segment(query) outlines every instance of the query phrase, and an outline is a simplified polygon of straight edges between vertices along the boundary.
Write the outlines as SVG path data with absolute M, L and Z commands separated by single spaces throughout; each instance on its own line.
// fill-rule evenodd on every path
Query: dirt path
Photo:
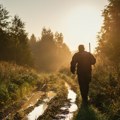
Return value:
M 59 107 L 59 111 L 55 116 L 55 113 L 53 117 L 57 118 L 61 118 L 63 115 L 65 119 L 66 120 L 73 118 L 73 115 L 74 113 L 77 109 L 77 107 L 75 103 L 76 99 L 76 93 L 73 92 L 75 91 L 72 91 L 70 86 L 66 83 L 65 84 L 65 85 L 68 91 L 68 96 L 65 97 L 68 97 L 64 100 L 63 98 L 63 102 L 62 104 L 59 100 L 58 102 L 59 99 L 53 99 L 56 96 L 56 93 L 53 91 L 45 92 L 41 91 L 37 91 L 32 94 L 26 102 L 22 105 L 20 110 L 18 111 L 19 113 L 19 115 L 15 117 L 18 119 L 20 114 L 20 117 L 25 120 L 31 120 L 36 119 L 43 114 L 46 109 L 47 111 L 50 110 L 52 113 L 54 110 L 54 106 L 56 109 L 57 104 L 60 108 Z M 25 112 L 25 114 L 21 116 L 20 113 L 23 112 L 24 114 L 24 111 L 28 111 L 29 112 Z M 51 111 L 50 107 L 51 105 L 53 110 Z M 51 102 L 50 103 L 51 100 L 52 99 L 54 100 Z M 49 101 L 50 102 L 49 106 L 48 105 Z M 56 106 L 55 104 L 56 101 Z M 61 104 L 60 106 L 58 105 Z

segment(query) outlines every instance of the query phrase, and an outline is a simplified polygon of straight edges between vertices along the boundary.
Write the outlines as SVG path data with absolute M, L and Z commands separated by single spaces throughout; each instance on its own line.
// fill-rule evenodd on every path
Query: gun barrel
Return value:
M 89 51 L 91 54 L 91 44 L 89 42 Z

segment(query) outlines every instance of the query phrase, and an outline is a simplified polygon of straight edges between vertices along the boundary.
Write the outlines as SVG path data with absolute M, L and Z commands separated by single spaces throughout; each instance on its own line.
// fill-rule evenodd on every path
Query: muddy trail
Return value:
M 58 95 L 55 91 L 46 91 L 48 92 L 40 91 L 34 91 L 30 96 L 29 94 L 26 98 L 26 102 L 22 103 L 19 109 L 15 109 L 11 111 L 10 112 L 7 116 L 6 116 L 1 120 L 107 120 L 104 115 L 99 112 L 96 108 L 91 105 L 88 107 L 79 106 L 77 100 L 78 95 L 73 91 L 70 85 L 66 82 L 64 82 L 65 89 L 66 87 L 67 89 L 67 95 L 63 97 L 59 96 L 60 92 Z M 81 101 L 78 102 L 81 104 Z
M 75 112 L 76 112 L 78 108 L 75 102 L 76 102 L 76 99 L 77 95 L 71 88 L 69 84 L 65 82 L 65 86 L 67 89 L 67 96 L 66 96 L 63 98 L 58 97 L 58 95 L 53 91 L 43 92 L 45 91 L 37 91 L 33 93 L 29 96 L 25 99 L 27 99 L 25 103 L 21 105 L 20 109 L 19 109 L 15 111 L 10 112 L 7 116 L 2 119 L 5 120 L 12 120 L 10 119 L 17 120 L 72 120 L 73 117 Z

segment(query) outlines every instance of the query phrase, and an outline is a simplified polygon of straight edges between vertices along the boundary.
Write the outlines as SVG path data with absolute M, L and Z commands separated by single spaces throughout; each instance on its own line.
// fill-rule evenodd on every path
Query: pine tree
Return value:
M 120 72 L 120 0 L 109 0 L 109 5 L 107 5 L 103 12 L 104 21 L 103 25 L 101 29 L 101 31 L 98 36 L 98 41 L 99 45 L 97 49 L 98 54 L 102 56 L 102 57 L 106 59 L 107 58 L 112 64 L 119 74 Z
M 15 62 L 18 64 L 25 65 L 25 64 L 27 65 L 31 65 L 32 63 L 31 55 L 28 43 L 28 39 L 27 34 L 25 31 L 24 26 L 25 28 L 25 25 L 18 16 L 14 16 L 14 18 L 12 20 L 12 25 L 10 29 L 10 31 L 11 39 L 14 51 L 13 50 L 14 58 Z

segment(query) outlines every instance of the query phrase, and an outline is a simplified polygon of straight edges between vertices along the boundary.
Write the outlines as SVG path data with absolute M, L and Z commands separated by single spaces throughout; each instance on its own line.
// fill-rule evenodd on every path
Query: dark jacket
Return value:
M 71 63 L 71 67 L 70 68 L 72 73 L 75 73 L 76 67 L 77 65 L 77 74 L 82 74 L 86 73 L 90 74 L 92 69 L 91 65 L 94 65 L 96 62 L 96 60 L 92 54 L 88 52 L 84 51 L 82 52 L 78 52 L 73 55 Z

